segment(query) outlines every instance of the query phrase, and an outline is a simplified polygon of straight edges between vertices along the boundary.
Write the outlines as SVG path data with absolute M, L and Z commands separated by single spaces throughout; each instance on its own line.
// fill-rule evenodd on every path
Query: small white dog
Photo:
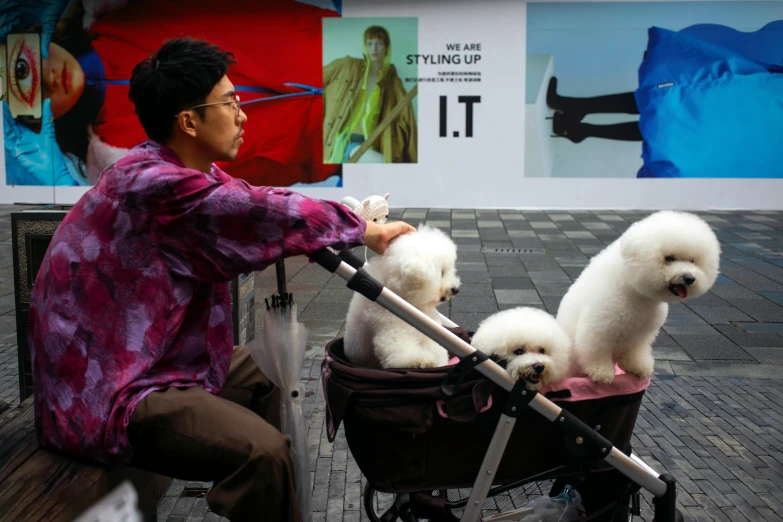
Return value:
M 710 289 L 718 276 L 721 250 L 718 239 L 708 224 L 695 214 L 672 211 L 659 211 L 633 224 L 621 236 L 593 258 L 570 288 L 560 303 L 557 320 L 573 340 L 572 375 L 587 375 L 597 383 L 611 383 L 615 375 L 615 363 L 627 373 L 642 377 L 652 376 L 654 368 L 652 345 L 667 317 L 669 302 L 677 302 L 702 295 Z
M 481 322 L 471 341 L 471 345 L 485 354 L 507 362 L 506 369 L 514 380 L 526 379 L 528 388 L 537 390 L 548 384 L 559 382 L 567 376 L 572 343 L 570 339 L 551 314 L 539 309 L 531 307 L 518 307 L 493 314 Z
M 396 294 L 438 322 L 442 322 L 436 307 L 457 294 L 461 282 L 456 272 L 457 246 L 442 230 L 425 225 L 394 240 L 383 255 L 372 258 L 365 267 L 368 273 Z M 349 306 L 344 339 L 345 354 L 349 361 L 359 366 L 373 368 L 425 368 L 446 366 L 450 357 L 447 350 L 378 304 L 357 293 L 353 296 Z

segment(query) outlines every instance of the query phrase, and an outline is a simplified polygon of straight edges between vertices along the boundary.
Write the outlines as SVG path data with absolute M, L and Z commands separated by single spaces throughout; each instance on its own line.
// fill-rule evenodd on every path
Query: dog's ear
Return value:
M 657 249 L 655 241 L 651 241 L 650 237 L 646 235 L 636 222 L 620 237 L 620 255 L 625 262 L 634 264 L 649 261 L 649 258 L 655 255 Z
M 391 290 L 397 293 L 406 294 L 421 287 L 426 279 L 426 275 L 420 266 L 408 260 L 388 259 L 384 259 L 384 266 L 381 271 L 383 276 L 380 281 Z
M 424 287 L 430 279 L 431 275 L 429 268 L 426 264 L 416 263 L 404 263 L 400 268 L 400 275 L 406 288 L 411 289 L 418 289 Z

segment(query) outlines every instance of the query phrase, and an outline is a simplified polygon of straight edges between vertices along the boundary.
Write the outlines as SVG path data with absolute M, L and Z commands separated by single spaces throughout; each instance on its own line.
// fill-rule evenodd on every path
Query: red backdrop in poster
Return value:
M 112 11 L 99 18 L 88 30 L 95 38 L 91 44 L 103 63 L 105 79 L 105 100 L 100 118 L 102 122 L 94 127 L 95 132 L 104 142 L 116 147 L 129 148 L 147 139 L 128 98 L 128 83 L 133 67 L 152 53 L 168 38 L 183 36 L 203 38 L 235 54 L 237 62 L 228 73 L 242 100 L 242 108 L 249 118 L 245 125 L 245 142 L 235 161 L 220 165 L 227 173 L 257 185 L 287 186 L 297 182 L 311 183 L 325 180 L 337 171 L 339 165 L 324 165 L 322 161 L 322 132 L 323 100 L 319 90 L 322 85 L 322 51 L 321 36 L 322 18 L 340 16 L 336 12 L 290 0 L 237 0 L 223 4 L 205 0 L 130 0 L 127 6 Z

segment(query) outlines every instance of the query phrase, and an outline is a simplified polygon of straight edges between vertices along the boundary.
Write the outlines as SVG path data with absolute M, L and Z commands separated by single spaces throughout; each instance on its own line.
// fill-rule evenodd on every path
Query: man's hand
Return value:
M 364 244 L 369 248 L 378 254 L 383 254 L 395 238 L 404 233 L 417 231 L 414 227 L 402 221 L 394 222 L 381 225 L 371 221 L 367 221 L 367 224 L 364 239 Z

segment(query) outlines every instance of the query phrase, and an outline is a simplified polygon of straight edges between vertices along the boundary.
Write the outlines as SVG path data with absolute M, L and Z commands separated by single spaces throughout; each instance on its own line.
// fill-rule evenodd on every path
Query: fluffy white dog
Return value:
M 558 309 L 557 320 L 573 340 L 572 375 L 587 375 L 597 383 L 611 383 L 615 376 L 615 363 L 627 373 L 642 377 L 651 376 L 654 369 L 652 345 L 667 317 L 668 303 L 701 296 L 711 288 L 718 276 L 720 259 L 720 244 L 710 226 L 695 214 L 661 210 L 633 224 L 615 241 L 593 258 L 564 296 Z
M 365 267 L 368 273 L 392 291 L 439 323 L 441 319 L 436 307 L 457 294 L 461 282 L 456 272 L 457 246 L 443 231 L 425 225 L 394 240 L 383 255 L 372 258 Z M 359 366 L 374 368 L 424 368 L 446 366 L 450 357 L 447 350 L 381 306 L 356 293 L 352 298 L 349 308 L 344 339 L 345 354 L 349 361 Z
M 548 384 L 559 382 L 567 376 L 572 342 L 553 316 L 542 310 L 531 307 L 518 307 L 493 314 L 481 322 L 471 341 L 472 346 L 489 356 L 493 356 L 506 362 L 506 369 L 514 380 L 526 379 L 528 388 L 537 390 Z

